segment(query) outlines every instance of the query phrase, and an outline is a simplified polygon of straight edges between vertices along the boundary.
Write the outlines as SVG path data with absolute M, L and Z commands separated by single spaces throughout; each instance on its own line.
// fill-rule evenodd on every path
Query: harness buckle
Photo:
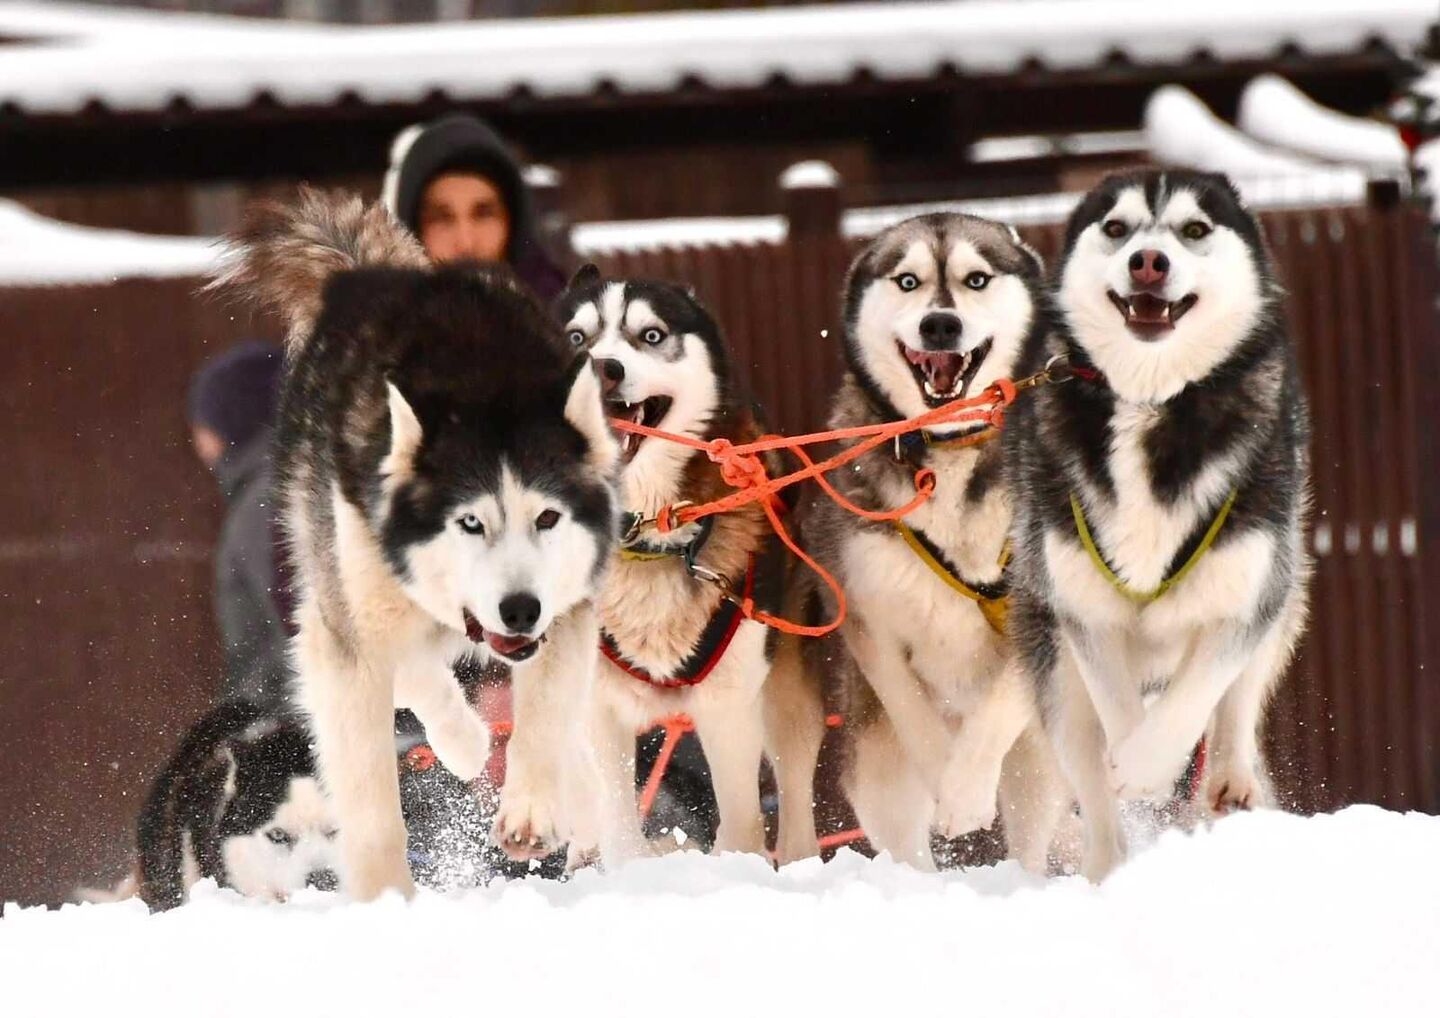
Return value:
M 690 575 L 697 580 L 707 583 L 717 588 L 723 600 L 738 606 L 744 606 L 741 598 L 735 593 L 733 584 L 729 578 L 694 561 L 687 561 L 687 568 Z

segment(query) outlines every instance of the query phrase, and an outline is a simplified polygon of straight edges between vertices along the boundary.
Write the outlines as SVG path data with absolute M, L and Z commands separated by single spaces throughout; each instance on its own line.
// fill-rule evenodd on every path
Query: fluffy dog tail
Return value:
M 287 353 L 293 355 L 309 337 L 321 306 L 325 283 L 337 272 L 368 266 L 428 268 L 429 261 L 418 241 L 379 204 L 366 206 L 358 196 L 338 191 L 327 192 L 303 187 L 296 201 L 288 204 L 272 201 L 256 202 L 248 211 L 238 232 L 228 241 L 219 272 L 207 288 L 235 291 L 279 312 L 287 324 Z
M 154 912 L 172 908 L 182 903 L 186 889 L 184 883 L 184 835 L 187 817 L 195 804 L 188 801 L 194 794 L 195 778 L 207 769 L 222 763 L 223 749 L 228 742 L 262 720 L 265 716 L 259 708 L 247 702 L 234 702 L 221 705 L 200 719 L 185 735 L 175 753 L 152 785 L 138 820 L 139 894 Z

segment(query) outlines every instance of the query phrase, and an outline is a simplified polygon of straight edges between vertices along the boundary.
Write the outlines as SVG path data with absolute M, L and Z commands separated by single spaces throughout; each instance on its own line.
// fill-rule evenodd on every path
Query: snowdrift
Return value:
M 938 875 L 846 854 L 826 867 L 814 860 L 774 873 L 758 858 L 677 853 L 604 874 L 584 872 L 565 885 L 527 880 L 449 896 L 424 892 L 410 905 L 394 898 L 361 907 L 312 891 L 285 905 L 259 904 L 204 886 L 190 905 L 154 918 L 137 902 L 46 910 L 7 908 L 0 927 L 0 1007 L 14 1015 L 283 1014 L 761 1015 L 770 1013 L 1084 1015 L 1105 1017 L 1435 1015 L 1440 933 L 1440 817 L 1353 807 L 1335 815 L 1304 818 L 1274 813 L 1235 816 L 1193 835 L 1170 831 L 1097 888 L 1074 876 L 1041 881 L 1011 865 Z

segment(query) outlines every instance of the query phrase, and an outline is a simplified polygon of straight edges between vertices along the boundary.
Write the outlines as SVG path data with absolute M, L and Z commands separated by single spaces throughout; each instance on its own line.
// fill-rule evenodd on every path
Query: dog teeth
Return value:
M 1171 308 L 1168 303 L 1162 306 L 1160 315 L 1162 320 L 1166 323 L 1169 323 L 1171 315 Z

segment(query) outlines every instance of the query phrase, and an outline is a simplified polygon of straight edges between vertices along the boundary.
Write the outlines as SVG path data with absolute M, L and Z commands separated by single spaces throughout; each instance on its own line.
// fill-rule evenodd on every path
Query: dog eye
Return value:
M 535 521 L 535 528 L 542 531 L 552 529 L 559 521 L 562 515 L 557 511 L 552 509 L 548 509 L 539 514 Z
M 582 347 L 586 344 L 587 340 L 584 332 L 578 329 L 574 329 L 567 332 L 567 339 L 574 347 Z
M 293 844 L 294 838 L 286 831 L 280 828 L 273 828 L 266 832 L 266 838 L 272 843 L 281 846 L 287 847 Z
M 660 329 L 656 327 L 651 327 L 644 330 L 641 335 L 642 340 L 649 345 L 656 345 L 662 342 L 666 338 L 666 334 Z
M 1113 239 L 1118 239 L 1127 235 L 1129 231 L 1128 227 L 1123 221 L 1111 219 L 1105 222 L 1101 228 L 1106 237 Z
M 323 837 L 327 840 L 334 840 L 338 834 L 338 828 L 326 828 L 322 833 Z
M 977 291 L 983 290 L 988 284 L 993 277 L 986 273 L 978 270 L 968 274 L 964 280 L 965 285 L 971 289 Z
M 909 292 L 917 289 L 920 284 L 918 277 L 912 273 L 903 273 L 893 278 L 894 282 L 902 291 Z
M 466 514 L 460 518 L 457 522 L 460 528 L 468 534 L 475 535 L 482 535 L 484 532 L 484 526 L 480 519 L 474 514 Z
M 1182 235 L 1185 239 L 1192 240 L 1200 240 L 1206 238 L 1213 230 L 1209 225 L 1201 221 L 1195 220 L 1185 223 L 1182 229 Z

